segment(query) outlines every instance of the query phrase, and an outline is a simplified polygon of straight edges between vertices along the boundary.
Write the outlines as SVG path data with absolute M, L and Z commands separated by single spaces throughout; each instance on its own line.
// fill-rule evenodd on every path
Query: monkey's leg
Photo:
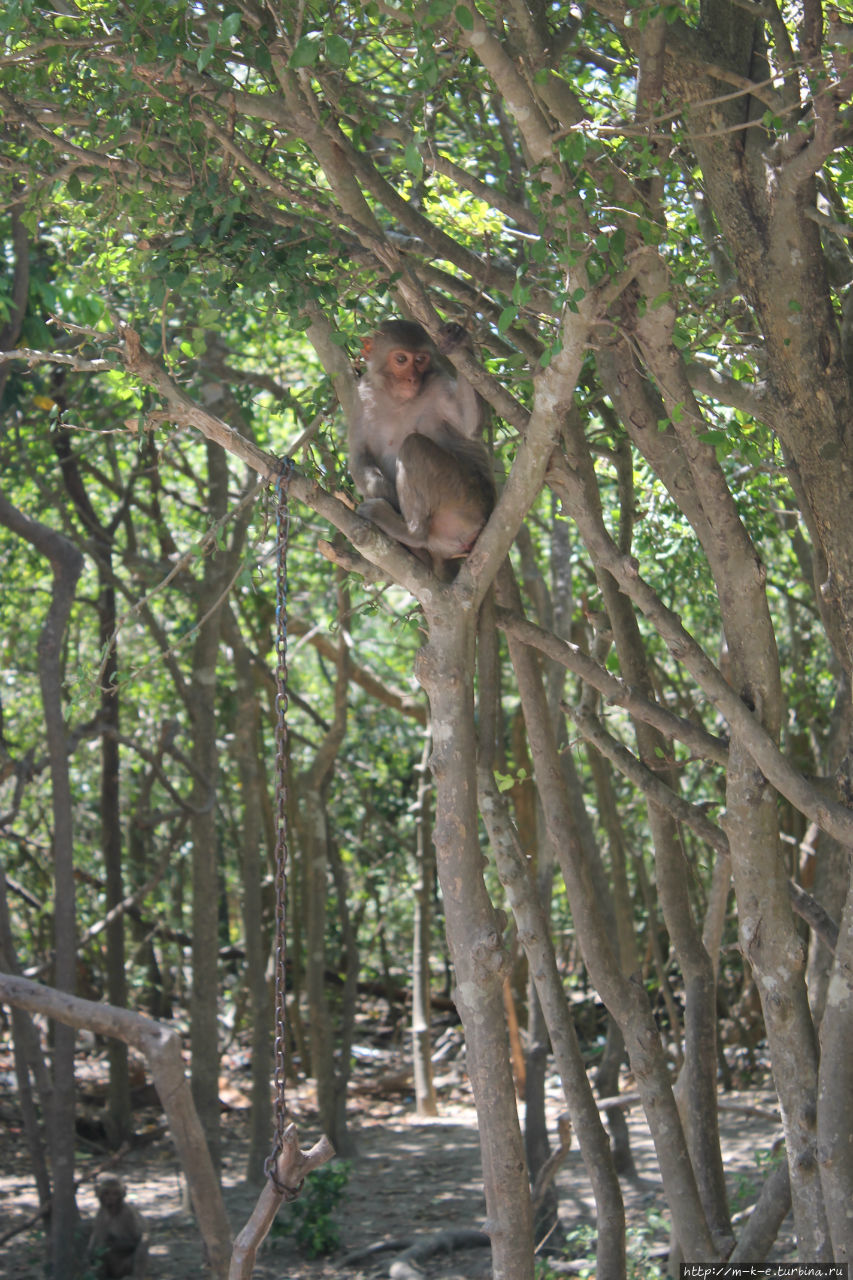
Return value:
M 486 455 L 455 431 L 448 434 L 447 445 L 420 434 L 411 435 L 404 442 L 397 460 L 396 476 L 399 507 L 411 536 L 426 539 L 425 543 L 433 558 L 453 560 L 467 555 L 486 521 L 493 505 L 493 493 Z

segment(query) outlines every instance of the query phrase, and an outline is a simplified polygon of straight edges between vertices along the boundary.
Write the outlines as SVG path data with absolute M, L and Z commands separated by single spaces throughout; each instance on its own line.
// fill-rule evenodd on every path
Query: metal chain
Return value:
M 276 760 L 275 810 L 276 824 L 275 869 L 275 1029 L 274 1056 L 274 1143 L 272 1152 L 265 1162 L 265 1172 L 279 1191 L 289 1199 L 299 1193 L 280 1185 L 276 1175 L 277 1158 L 284 1148 L 284 1133 L 286 1126 L 285 1066 L 286 1052 L 286 940 L 285 933 L 288 848 L 287 805 L 287 764 L 288 750 L 287 713 L 288 705 L 287 672 L 287 557 L 289 532 L 288 488 L 293 469 L 292 459 L 285 459 L 275 485 L 277 554 L 276 625 L 276 726 L 275 730 Z

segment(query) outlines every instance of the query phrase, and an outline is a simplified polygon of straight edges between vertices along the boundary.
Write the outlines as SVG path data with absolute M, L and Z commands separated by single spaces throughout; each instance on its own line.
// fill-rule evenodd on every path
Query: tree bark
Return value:
M 194 780 L 191 801 L 192 865 L 192 986 L 190 1004 L 191 1075 L 193 1095 L 215 1167 L 221 1167 L 219 1083 L 219 1039 L 218 1016 L 219 974 L 218 946 L 219 870 L 216 798 L 218 763 L 216 686 L 222 615 L 228 578 L 228 557 L 218 550 L 205 558 L 196 604 L 198 622 L 192 657 L 192 672 L 187 695 L 192 728 L 191 759 Z M 208 509 L 213 520 L 223 517 L 228 505 L 228 468 L 225 454 L 217 444 L 206 442 L 209 492 Z
M 226 1276 L 231 1248 L 230 1229 L 218 1179 L 185 1076 L 180 1038 L 178 1034 L 143 1016 L 106 1004 L 84 1000 L 12 975 L 0 974 L 0 997 L 11 1004 L 48 1016 L 64 1025 L 87 1028 L 100 1035 L 119 1037 L 145 1056 L 168 1121 L 178 1157 L 185 1174 L 212 1276 L 217 1280 Z M 71 1252 L 58 1275 L 73 1276 Z
M 418 1115 L 435 1116 L 438 1112 L 437 1099 L 433 1079 L 431 1056 L 431 993 L 430 970 L 432 902 L 435 868 L 431 818 L 431 788 L 428 772 L 431 737 L 429 733 L 425 737 L 424 751 L 420 767 L 417 804 L 416 833 L 418 879 L 416 884 L 413 921 L 412 972 L 412 1047 L 416 1108 Z
M 549 721 L 539 667 L 527 648 L 510 636 L 510 654 L 517 677 L 546 824 L 566 885 L 574 923 L 586 967 L 606 1006 L 619 1022 L 655 1144 L 665 1190 L 678 1238 L 691 1244 L 691 1260 L 714 1260 L 716 1253 L 700 1199 L 658 1032 L 642 986 L 636 981 L 624 978 L 611 942 L 612 930 L 608 926 L 567 798 L 555 739 Z M 503 602 L 514 608 L 515 601 L 511 596 Z
M 123 847 L 120 806 L 120 709 L 118 683 L 117 616 L 112 544 L 129 495 L 127 490 L 122 494 L 117 513 L 105 526 L 99 519 L 87 492 L 68 430 L 59 430 L 54 442 L 65 486 L 85 531 L 89 536 L 98 574 L 97 610 L 99 651 L 102 655 L 100 677 L 101 772 L 100 795 L 101 847 L 105 873 L 107 913 L 112 913 L 106 928 L 108 1000 L 114 1005 L 125 1008 L 127 1001 L 124 913 L 113 910 L 125 899 L 122 862 Z M 108 1043 L 109 1077 L 105 1123 L 110 1144 L 116 1150 L 132 1132 L 132 1116 L 127 1049 L 126 1043 L 112 1038 Z M 64 371 L 53 376 L 64 392 Z
M 681 1076 L 683 1095 L 682 1113 L 693 1164 L 708 1222 L 721 1255 L 726 1257 L 733 1243 L 721 1150 L 716 1097 L 716 983 L 711 961 L 704 947 L 689 897 L 687 865 L 677 825 L 670 815 L 652 802 L 648 806 L 649 823 L 654 843 L 658 893 L 663 915 L 683 976 L 685 1004 L 684 1017 L 685 1034 L 684 1057 Z M 606 570 L 598 577 L 612 626 L 623 677 L 652 701 L 655 694 L 645 660 L 639 629 L 630 602 L 619 592 Z M 639 721 L 634 723 L 640 758 L 660 777 L 659 760 L 668 758 L 668 741 L 654 728 Z M 679 790 L 678 778 L 671 772 L 667 779 L 674 792 Z
M 476 617 L 457 582 L 453 587 L 438 590 L 426 606 L 430 639 L 418 655 L 417 674 L 430 699 L 434 746 L 432 766 L 437 788 L 435 840 L 438 872 L 444 903 L 447 939 L 455 972 L 455 1001 L 465 1029 L 468 1071 L 478 1116 L 494 1280 L 533 1280 L 533 1249 L 530 1193 L 504 1022 L 502 987 L 507 961 L 502 942 L 501 929 L 485 885 L 478 836 L 477 782 L 472 680 Z
M 39 672 L 50 763 L 53 829 L 55 982 L 59 990 L 72 994 L 76 984 L 76 922 L 73 862 L 73 824 L 67 734 L 62 699 L 64 682 L 61 649 L 83 563 L 81 554 L 66 538 L 15 509 L 0 493 L 0 520 L 10 531 L 25 539 L 50 561 L 53 577 L 51 601 L 38 642 Z M 73 1275 L 75 1264 L 75 1235 L 78 1219 L 74 1182 L 75 1119 L 74 1030 L 62 1022 L 54 1029 L 52 1114 L 49 1129 L 53 1183 L 53 1205 L 51 1219 L 51 1256 L 55 1280 Z
M 24 1130 L 34 1180 L 38 1194 L 40 1210 L 48 1211 L 51 1194 L 50 1176 L 46 1158 L 46 1145 L 34 1098 L 33 1083 L 37 1083 L 43 1117 L 49 1118 L 51 1107 L 51 1089 L 37 1030 L 28 1012 L 13 1003 L 11 1011 L 15 1071 Z M 0 865 L 0 969 L 14 976 L 21 976 L 15 954 L 6 891 L 5 868 Z
M 349 1045 L 340 1044 L 340 1055 L 336 1054 L 334 1029 L 326 991 L 326 934 L 330 863 L 330 835 L 327 806 L 328 789 L 333 778 L 336 759 L 346 732 L 349 673 L 349 645 L 348 634 L 349 598 L 345 585 L 339 580 L 338 603 L 340 634 L 336 663 L 335 708 L 334 716 L 309 768 L 297 780 L 298 803 L 296 813 L 301 853 L 304 860 L 303 891 L 303 916 L 305 925 L 306 977 L 312 1074 L 316 1080 L 321 1126 L 340 1156 L 354 1153 L 355 1143 L 348 1130 L 346 1114 L 346 1086 L 349 1076 Z
M 820 1036 L 820 1062 L 818 1088 L 818 1118 L 817 1123 L 818 1161 L 828 1216 L 834 1263 L 849 1265 L 853 1257 L 853 884 L 848 890 L 831 972 Z
M 233 654 L 236 689 L 232 753 L 241 778 L 242 820 L 240 859 L 242 890 L 241 899 L 251 1035 L 251 1099 L 249 1145 L 246 1163 L 247 1182 L 259 1186 L 264 1180 L 264 1162 L 269 1154 L 272 1119 L 270 1081 L 272 1070 L 272 1039 L 271 994 L 266 972 L 269 938 L 264 922 L 262 887 L 265 865 L 262 855 L 261 789 L 264 785 L 258 758 L 261 727 L 253 671 L 252 656 L 240 632 L 236 618 L 229 606 L 224 618 L 224 634 Z
M 596 1275 L 603 1280 L 620 1280 L 626 1269 L 624 1207 L 608 1141 L 586 1071 L 556 961 L 547 916 L 520 847 L 517 834 L 509 818 L 505 799 L 498 789 L 491 771 L 480 767 L 480 803 L 501 881 L 505 888 L 528 964 L 560 1077 L 567 1106 L 595 1196 L 597 1212 L 597 1232 Z

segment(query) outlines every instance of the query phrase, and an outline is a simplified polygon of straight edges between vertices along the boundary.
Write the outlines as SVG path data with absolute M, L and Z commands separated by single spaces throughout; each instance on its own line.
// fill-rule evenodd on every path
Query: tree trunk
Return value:
M 524 1099 L 525 1103 L 524 1133 L 525 1151 L 532 1185 L 536 1186 L 536 1180 L 552 1153 L 548 1132 L 545 1097 L 545 1083 L 549 1067 L 550 1043 L 546 1021 L 538 995 L 535 980 L 532 975 L 528 986 L 527 1051 L 525 1055 Z M 552 1239 L 555 1230 L 559 1231 L 559 1199 L 553 1179 L 547 1186 L 539 1203 L 534 1206 L 534 1244 L 538 1248 L 543 1241 L 550 1239 L 552 1244 L 559 1244 L 559 1234 Z M 601 1276 L 612 1274 L 599 1258 L 597 1272 Z M 602 1233 L 600 1219 L 598 1225 L 598 1238 L 601 1242 L 609 1237 Z M 622 1238 L 618 1231 L 613 1238 L 614 1244 Z
M 326 993 L 326 923 L 328 896 L 328 834 L 320 789 L 308 786 L 304 776 L 298 781 L 300 852 L 304 863 L 302 915 L 305 936 L 307 1013 L 311 1059 L 311 1072 L 316 1084 L 320 1125 L 338 1152 L 342 1153 L 346 1146 L 345 1135 L 334 1131 L 337 1110 L 334 1094 L 334 1041 L 329 1004 Z
M 688 871 L 677 823 L 660 807 L 649 802 L 648 812 L 655 852 L 658 893 L 667 929 L 684 979 L 684 1061 L 679 1079 L 683 1081 L 684 1099 L 682 1110 L 691 1156 L 708 1222 L 721 1256 L 727 1256 L 733 1244 L 721 1150 L 716 1097 L 716 985 L 714 971 L 693 912 L 688 889 Z M 647 666 L 637 621 L 630 602 L 618 590 L 606 570 L 598 575 L 613 632 L 623 678 L 653 702 L 656 696 Z M 659 762 L 667 758 L 668 742 L 658 730 L 638 720 L 634 722 L 639 757 L 658 777 L 665 777 L 673 792 L 679 793 L 679 781 L 674 772 L 662 775 Z
M 418 878 L 416 882 L 413 921 L 412 973 L 412 1049 L 416 1105 L 417 1115 L 436 1116 L 438 1111 L 431 1061 L 431 993 L 430 970 L 432 903 L 435 863 L 431 819 L 431 785 L 427 771 L 432 736 L 428 733 L 425 737 L 424 751 L 420 767 L 417 804 L 416 833 Z
M 98 575 L 97 609 L 100 652 L 103 656 L 100 677 L 101 774 L 100 795 L 101 844 L 106 884 L 106 909 L 109 914 L 124 901 L 119 781 L 120 773 L 117 620 L 113 552 L 113 541 L 127 494 L 123 494 L 118 513 L 106 526 L 100 521 L 88 495 L 69 432 L 63 428 L 55 435 L 54 446 L 61 465 L 63 482 L 91 544 Z M 132 1117 L 127 1047 L 123 1041 L 112 1039 L 108 1041 L 109 1080 L 105 1121 L 109 1144 L 115 1150 L 131 1135 Z M 125 1008 L 127 1001 L 124 912 L 116 910 L 106 927 L 107 973 L 107 992 L 110 1003 Z M 54 397 L 63 404 L 64 370 L 54 374 Z
M 418 656 L 417 674 L 430 699 L 434 749 L 431 763 L 436 781 L 436 812 L 435 839 L 438 874 L 444 902 L 447 939 L 455 972 L 455 1000 L 465 1030 L 468 1072 L 477 1109 L 494 1280 L 533 1280 L 532 1218 L 529 1188 L 504 1022 L 502 986 L 507 961 L 498 922 L 483 879 L 483 861 L 479 846 L 472 670 L 476 620 L 459 596 L 459 582 L 428 606 L 429 641 Z
M 336 663 L 335 702 L 334 718 L 317 751 L 311 766 L 297 781 L 298 804 L 296 808 L 301 850 L 304 862 L 302 915 L 305 923 L 306 976 L 312 1073 L 316 1081 L 321 1125 L 338 1154 L 344 1156 L 354 1153 L 354 1142 L 347 1129 L 345 1099 L 349 1052 L 347 1047 L 347 1063 L 336 1070 L 335 1036 L 326 990 L 326 929 L 330 859 L 330 838 L 327 808 L 327 791 L 333 775 L 336 759 L 346 732 L 348 685 L 350 672 L 348 628 L 349 598 L 346 586 L 339 577 L 338 604 L 340 635 Z
M 82 556 L 67 539 L 18 511 L 0 493 L 0 522 L 28 542 L 50 561 L 53 575 L 51 601 L 38 642 L 39 672 L 50 765 L 53 829 L 55 982 L 58 989 L 72 994 L 76 984 L 76 921 L 73 864 L 73 827 L 67 733 L 63 712 L 63 673 L 61 649 L 83 563 Z M 64 1280 L 75 1273 L 75 1236 L 78 1220 L 74 1181 L 75 1118 L 74 1029 L 62 1022 L 54 1027 L 53 1054 L 53 1105 L 49 1128 L 53 1185 L 53 1203 L 51 1219 L 51 1253 L 54 1280 Z
M 151 793 L 159 771 L 163 766 L 163 756 L 171 746 L 177 730 L 177 720 L 165 721 L 161 729 L 153 759 L 137 781 L 135 804 L 128 821 L 127 841 L 128 863 L 133 892 L 138 892 L 151 875 L 150 861 L 150 849 L 153 827 L 151 808 Z M 161 964 L 156 953 L 154 940 L 144 922 L 134 914 L 131 919 L 131 933 L 137 962 L 141 961 L 146 972 L 146 986 L 142 997 L 151 1017 L 159 1019 L 171 1017 L 172 1007 L 168 963 Z M 177 826 L 177 837 L 172 837 L 173 846 L 179 842 L 188 823 L 188 815 L 184 812 L 180 816 Z M 182 923 L 180 908 L 169 916 L 179 930 Z M 180 884 L 181 871 L 175 870 L 175 883 Z
M 186 1079 L 179 1035 L 144 1016 L 103 1003 L 80 999 L 24 979 L 0 973 L 0 995 L 5 1001 L 55 1019 L 63 1025 L 88 1028 L 96 1034 L 122 1038 L 145 1056 L 166 1115 L 180 1164 L 185 1174 L 213 1280 L 225 1280 L 231 1247 L 230 1228 L 217 1177 Z M 74 1276 L 73 1255 L 70 1251 L 65 1262 L 56 1275 L 70 1277 Z
M 594 876 L 577 833 L 551 726 L 539 668 L 535 656 L 510 635 L 509 647 L 518 682 L 546 824 L 565 881 L 575 927 L 587 969 L 604 1002 L 619 1022 L 654 1140 L 665 1191 L 679 1239 L 691 1242 L 693 1261 L 713 1260 L 716 1255 L 699 1195 L 658 1032 L 641 984 L 624 978 L 611 942 L 612 930 L 604 916 Z M 507 603 L 514 607 L 515 600 L 510 596 Z
M 850 1265 L 853 1256 L 853 1028 L 851 978 L 853 971 L 853 885 L 850 886 L 842 917 L 820 1035 L 821 1054 L 820 1059 L 817 1132 L 819 1165 L 828 1215 L 834 1263 Z
M 254 682 L 252 656 L 240 632 L 237 621 L 229 607 L 224 618 L 224 633 L 233 655 L 236 690 L 232 753 L 241 779 L 242 817 L 240 856 L 242 891 L 241 896 L 251 1039 L 251 1097 L 249 1147 L 246 1164 L 246 1180 L 253 1185 L 261 1185 L 265 1181 L 264 1164 L 272 1145 L 272 1107 L 269 1083 L 272 1070 L 272 1004 L 266 972 L 269 944 L 268 931 L 264 926 L 262 888 L 265 865 L 261 850 L 262 838 L 260 791 L 264 783 L 259 766 L 260 717 Z
M 11 1011 L 15 1071 L 20 1107 L 32 1171 L 41 1209 L 49 1211 L 51 1190 L 43 1128 L 40 1124 L 33 1091 L 33 1081 L 37 1082 L 43 1117 L 49 1119 L 51 1095 L 50 1083 L 43 1059 L 38 1033 L 28 1012 L 13 1003 Z M 21 976 L 15 953 L 6 891 L 5 868 L 0 864 L 0 969 L 14 976 Z
M 633 923 L 633 906 L 628 881 L 623 832 L 609 765 L 594 747 L 587 746 L 587 759 L 596 790 L 599 818 L 608 835 L 613 903 L 620 966 L 625 976 L 639 972 L 640 966 Z M 595 1075 L 596 1090 L 603 1097 L 616 1097 L 620 1088 L 620 1070 L 625 1058 L 624 1038 L 612 1014 L 608 1011 L 608 1026 L 604 1052 Z M 637 1175 L 630 1143 L 630 1135 L 623 1107 L 612 1107 L 607 1110 L 607 1121 L 610 1131 L 614 1163 L 618 1173 L 630 1177 Z
M 343 988 L 340 999 L 340 1028 L 334 1062 L 334 1131 L 343 1135 L 343 1149 L 339 1154 L 357 1154 L 357 1144 L 348 1129 L 346 1107 L 351 1070 L 353 1041 L 355 1032 L 360 965 L 356 930 L 349 910 L 346 873 L 337 843 L 331 838 L 329 844 L 329 862 L 336 893 L 336 907 L 342 943 L 342 954 L 339 962 L 344 974 Z
M 217 723 L 215 692 L 224 594 L 228 580 L 229 557 L 219 550 L 206 555 L 196 603 L 198 624 L 192 658 L 192 672 L 187 697 L 192 727 L 191 759 L 194 782 L 192 793 L 192 987 L 190 1003 L 191 1078 L 194 1100 L 216 1169 L 221 1168 L 219 1077 L 218 998 L 219 990 L 219 871 L 216 796 L 218 770 Z M 209 491 L 208 511 L 212 522 L 224 516 L 228 502 L 228 470 L 225 452 L 217 445 L 206 441 Z

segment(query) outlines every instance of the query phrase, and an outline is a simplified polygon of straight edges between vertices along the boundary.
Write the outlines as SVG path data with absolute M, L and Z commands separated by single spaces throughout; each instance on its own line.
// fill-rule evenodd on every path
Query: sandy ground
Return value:
M 351 1279 L 386 1276 L 397 1251 L 381 1252 L 366 1260 L 341 1264 L 347 1255 L 383 1240 L 405 1240 L 449 1228 L 481 1228 L 485 1215 L 475 1114 L 462 1084 L 443 1097 L 439 1119 L 417 1119 L 409 1097 L 377 1098 L 354 1093 L 352 1128 L 359 1144 L 344 1196 L 334 1216 L 340 1230 L 341 1247 L 327 1259 L 307 1260 L 288 1235 L 272 1235 L 258 1257 L 255 1275 L 266 1280 L 312 1280 L 345 1276 Z M 135 1148 L 116 1169 L 125 1180 L 134 1202 L 149 1222 L 152 1239 L 148 1273 L 152 1280 L 188 1280 L 205 1275 L 199 1236 L 183 1204 L 182 1178 L 167 1135 Z M 741 1213 L 754 1203 L 763 1176 L 761 1166 L 779 1133 L 772 1094 L 765 1090 L 725 1095 L 721 1123 L 732 1210 Z M 628 1112 L 638 1181 L 622 1183 L 636 1263 L 634 1276 L 660 1275 L 659 1255 L 667 1243 L 667 1223 L 651 1141 L 639 1106 Z M 36 1203 L 10 1075 L 0 1073 L 0 1236 L 35 1210 Z M 244 1184 L 247 1121 L 245 1111 L 237 1109 L 223 1115 L 224 1192 L 233 1232 L 247 1221 L 258 1193 Z M 561 1222 L 570 1235 L 594 1224 L 594 1208 L 589 1184 L 579 1152 L 573 1148 L 559 1175 Z M 44 1239 L 33 1228 L 15 1236 L 0 1248 L 0 1277 L 18 1280 L 43 1275 Z M 437 1255 L 424 1265 L 423 1274 L 436 1280 L 479 1280 L 490 1275 L 488 1249 L 475 1247 Z M 306 1148 L 319 1136 L 307 1105 L 298 1123 L 301 1145 Z M 87 1182 L 78 1193 L 81 1212 L 90 1220 L 97 1207 L 92 1184 Z M 789 1221 L 772 1257 L 779 1261 L 793 1258 Z M 105 1156 L 91 1149 L 79 1159 L 82 1176 Z M 576 1240 L 562 1256 L 566 1260 L 586 1257 L 590 1246 Z M 549 1108 L 555 1118 L 563 1103 L 556 1080 L 550 1089 Z M 291 1210 L 285 1204 L 278 1215 L 282 1221 Z

